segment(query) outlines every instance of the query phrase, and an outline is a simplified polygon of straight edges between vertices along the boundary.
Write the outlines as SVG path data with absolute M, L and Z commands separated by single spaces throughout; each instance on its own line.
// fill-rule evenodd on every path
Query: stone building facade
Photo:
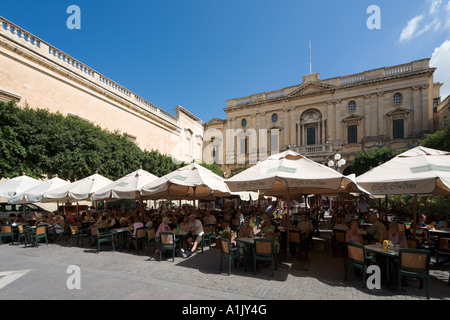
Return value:
M 0 17 L 0 100 L 5 101 L 16 100 L 20 106 L 43 109 L 84 119 L 112 132 L 119 131 L 142 148 L 148 150 L 157 150 L 180 161 L 190 162 L 202 160 L 202 153 L 204 122 L 180 106 L 176 106 L 174 116 L 157 107 L 143 98 L 58 49 L 4 18 Z
M 429 58 L 400 65 L 375 69 L 352 75 L 321 80 L 318 73 L 305 75 L 301 84 L 274 91 L 255 94 L 247 97 L 228 100 L 225 110 L 227 116 L 225 120 L 215 118 L 206 123 L 204 140 L 205 144 L 204 157 L 221 164 L 228 176 L 248 167 L 274 153 L 290 149 L 321 163 L 328 163 L 337 152 L 348 162 L 342 169 L 344 173 L 349 172 L 356 153 L 365 150 L 387 147 L 400 148 L 414 147 L 425 133 L 433 132 L 433 105 L 440 102 L 440 84 L 433 81 L 434 68 L 430 68 Z

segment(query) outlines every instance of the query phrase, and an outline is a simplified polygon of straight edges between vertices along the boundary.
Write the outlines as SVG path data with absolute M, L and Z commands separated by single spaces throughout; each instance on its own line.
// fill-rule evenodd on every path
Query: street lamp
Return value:
M 342 158 L 343 157 L 339 154 L 335 154 L 334 159 L 336 161 L 331 160 L 328 162 L 328 166 L 334 169 L 339 172 L 339 169 L 344 166 L 345 166 L 346 162 L 346 160 Z

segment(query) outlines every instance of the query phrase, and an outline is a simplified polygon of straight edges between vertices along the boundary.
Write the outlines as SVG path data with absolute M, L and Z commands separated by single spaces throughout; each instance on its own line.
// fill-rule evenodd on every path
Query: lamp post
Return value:
M 345 166 L 346 162 L 346 160 L 342 158 L 342 156 L 338 153 L 334 155 L 334 160 L 335 161 L 331 160 L 328 162 L 328 166 L 334 169 L 339 172 L 341 167 Z

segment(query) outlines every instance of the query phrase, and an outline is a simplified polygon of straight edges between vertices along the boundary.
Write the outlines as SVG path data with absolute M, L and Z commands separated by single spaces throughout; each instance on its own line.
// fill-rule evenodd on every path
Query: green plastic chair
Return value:
M 430 260 L 431 256 L 430 251 L 426 250 L 418 249 L 400 249 L 399 252 L 398 275 L 398 289 L 401 294 L 401 276 L 420 278 L 420 288 L 423 289 L 423 279 L 427 280 L 427 285 L 426 289 L 427 293 L 427 299 L 430 299 L 430 279 L 429 272 Z
M 221 255 L 220 268 L 220 272 L 222 272 L 223 268 L 223 256 L 224 258 L 225 256 L 228 261 L 228 275 L 230 275 L 231 271 L 231 262 L 234 258 L 235 264 L 235 268 L 236 266 L 236 260 L 241 257 L 243 258 L 244 264 L 245 272 L 247 272 L 246 251 L 246 247 L 232 247 L 229 240 L 224 238 L 219 238 L 221 245 Z
M 128 251 L 130 251 L 130 243 L 133 241 L 135 241 L 136 250 L 136 254 L 139 254 L 138 250 L 140 242 L 141 243 L 148 243 L 148 230 L 146 227 L 143 227 L 136 229 L 136 233 L 134 237 L 133 234 L 129 234 L 128 245 Z
M 277 251 L 278 249 L 274 243 L 273 239 L 259 238 L 261 239 L 254 239 L 253 253 L 254 271 L 255 276 L 256 274 L 257 261 L 270 261 L 272 269 L 272 277 L 274 277 L 274 266 L 276 271 L 278 267 Z
M 22 239 L 24 239 L 25 247 L 27 247 L 27 243 L 28 235 L 27 230 L 23 228 L 23 225 L 18 225 L 17 228 L 17 245 L 20 245 Z
M 363 245 L 355 244 L 357 243 L 346 242 L 345 257 L 345 280 L 347 280 L 348 271 L 348 267 L 351 266 L 355 268 L 363 270 L 363 289 L 366 285 L 367 269 L 370 264 L 370 260 L 375 258 L 367 255 L 366 249 Z
M 83 238 L 87 236 L 87 234 L 84 234 L 83 230 L 80 229 L 78 225 L 79 224 L 72 224 L 69 226 L 70 230 L 70 247 L 72 247 L 73 241 L 73 239 L 77 239 L 77 246 L 79 242 L 80 237 L 81 239 L 81 243 L 83 248 L 84 247 L 84 243 Z
M 43 225 L 39 225 L 35 228 L 31 229 L 30 233 L 31 243 L 32 243 L 37 247 L 39 247 L 39 244 L 40 240 L 45 239 L 47 245 L 48 245 L 47 228 L 47 227 Z
M 335 256 L 336 252 L 336 248 L 339 247 L 343 250 L 341 251 L 345 251 L 346 245 L 346 241 L 345 239 L 346 235 L 346 231 L 344 230 L 335 229 L 333 230 L 332 245 L 332 249 L 333 257 Z
M 152 245 L 156 247 L 157 243 L 156 241 L 155 230 L 153 229 L 148 229 L 147 232 L 147 254 L 150 255 L 150 248 Z
M 309 241 L 306 239 L 302 239 L 301 236 L 300 231 L 296 230 L 289 230 L 289 247 L 292 248 L 296 248 L 303 249 L 305 252 L 305 257 L 307 260 L 307 256 L 309 249 Z M 299 258 L 301 261 L 302 254 L 300 250 Z
M 10 238 L 12 242 L 13 240 L 14 234 L 12 228 L 12 226 L 8 225 L 2 225 L 0 228 L 1 233 L 0 234 L 0 244 L 3 244 L 3 239 L 6 238 Z
M 159 237 L 159 261 L 163 260 L 162 259 L 162 252 L 172 250 L 172 261 L 174 262 L 175 255 L 177 246 L 177 240 L 174 233 L 170 232 L 160 232 Z
M 203 225 L 204 234 L 202 235 L 201 244 L 200 242 L 201 250 L 202 254 L 204 250 L 204 246 L 209 245 L 210 251 L 212 247 L 212 237 L 213 235 L 211 231 L 212 231 L 212 225 L 205 225 L 204 227 Z
M 91 243 L 90 239 L 93 238 L 97 241 L 97 254 L 100 250 L 100 245 L 103 243 L 111 243 L 112 251 L 116 250 L 114 248 L 113 234 L 110 232 L 100 232 L 98 227 L 96 226 L 91 226 L 90 231 L 89 241 L 89 245 L 91 245 Z

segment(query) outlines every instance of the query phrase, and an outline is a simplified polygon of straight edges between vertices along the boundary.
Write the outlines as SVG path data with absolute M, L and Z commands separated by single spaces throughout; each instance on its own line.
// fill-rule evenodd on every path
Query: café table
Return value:
M 114 235 L 118 235 L 118 236 L 120 240 L 120 251 L 122 251 L 125 244 L 125 240 L 128 238 L 127 236 L 129 232 L 127 227 L 122 227 L 124 228 L 119 228 L 111 229 L 112 234 Z
M 389 251 L 389 249 L 386 253 L 383 246 L 379 244 L 368 244 L 370 245 L 365 245 L 366 250 L 373 253 L 378 255 L 384 258 L 386 262 L 386 279 L 390 290 L 394 289 L 393 288 L 392 271 L 392 265 L 398 258 L 398 248 L 393 251 Z
M 450 230 L 447 230 L 431 229 L 429 230 L 428 230 L 430 238 L 431 237 L 436 237 L 436 267 L 439 267 L 440 262 L 441 264 L 440 257 L 440 253 L 441 249 L 442 249 L 440 244 L 442 239 L 448 238 L 450 241 Z

